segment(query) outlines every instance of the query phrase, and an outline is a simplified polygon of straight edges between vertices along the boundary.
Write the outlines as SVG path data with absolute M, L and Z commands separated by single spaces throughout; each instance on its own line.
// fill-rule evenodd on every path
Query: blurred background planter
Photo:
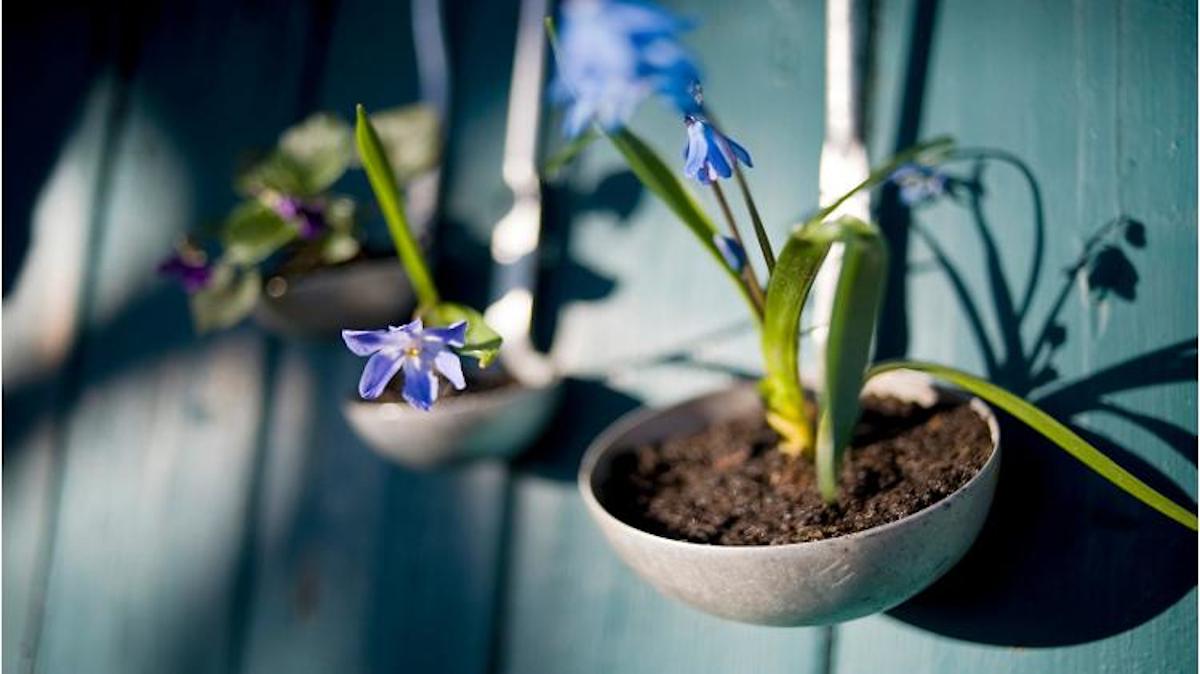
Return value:
M 373 329 L 405 322 L 414 305 L 413 292 L 402 267 L 394 256 L 359 261 L 300 274 L 277 275 L 266 278 L 261 298 L 253 313 L 254 320 L 265 329 L 282 336 L 309 338 L 336 338 L 342 329 Z

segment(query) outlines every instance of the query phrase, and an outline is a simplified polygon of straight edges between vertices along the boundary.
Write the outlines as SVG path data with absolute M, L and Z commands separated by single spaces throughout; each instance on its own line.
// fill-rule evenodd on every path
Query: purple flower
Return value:
M 162 262 L 156 267 L 159 274 L 178 281 L 189 294 L 203 290 L 211 282 L 213 275 L 213 268 L 205 259 L 202 253 L 190 251 L 176 252 Z
M 686 115 L 685 120 L 688 141 L 684 152 L 685 164 L 684 171 L 686 175 L 704 184 L 710 183 L 720 178 L 728 178 L 732 176 L 735 162 L 740 162 L 749 167 L 753 166 L 749 153 L 741 146 L 730 138 L 715 130 L 708 121 L 693 115 Z
M 902 202 L 908 206 L 916 206 L 933 200 L 945 194 L 947 187 L 947 176 L 942 172 L 931 166 L 913 163 L 907 163 L 896 169 L 888 179 L 899 188 L 899 195 Z
M 714 244 L 721 255 L 730 268 L 734 271 L 740 273 L 744 267 L 747 261 L 745 252 L 741 245 L 733 238 L 714 233 L 713 238 Z
M 324 232 L 327 226 L 323 202 L 307 202 L 295 197 L 282 195 L 272 201 L 272 209 L 282 218 L 296 226 L 300 236 L 305 239 L 312 239 Z
M 635 0 L 567 0 L 561 9 L 560 34 L 558 50 L 558 76 L 552 87 L 552 95 L 559 102 L 569 104 L 563 128 L 568 136 L 576 136 L 593 120 L 609 131 L 622 127 L 645 98 L 656 93 L 664 95 L 684 111 L 695 111 L 697 105 L 690 93 L 691 85 L 699 80 L 699 72 L 689 53 L 678 41 L 679 34 L 690 27 L 685 21 L 652 4 Z
M 436 373 L 441 373 L 458 391 L 466 388 L 459 357 L 452 349 L 464 347 L 467 322 L 460 321 L 446 328 L 424 329 L 420 318 L 406 325 L 379 330 L 342 330 L 342 336 L 348 348 L 358 356 L 369 357 L 359 383 L 359 394 L 366 399 L 378 398 L 392 378 L 403 369 L 404 376 L 403 398 L 413 407 L 427 412 L 438 399 L 438 383 Z

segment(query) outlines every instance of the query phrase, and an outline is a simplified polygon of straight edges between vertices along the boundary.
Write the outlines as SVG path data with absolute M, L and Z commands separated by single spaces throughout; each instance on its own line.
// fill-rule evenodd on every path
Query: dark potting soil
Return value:
M 695 434 L 635 448 L 614 458 L 610 480 L 602 487 L 603 503 L 620 519 L 639 528 L 668 538 L 720 545 L 776 545 L 831 538 L 886 524 L 931 506 L 957 490 L 980 470 L 992 453 L 988 425 L 964 403 L 925 408 L 889 398 L 865 398 L 864 411 L 842 465 L 840 499 L 827 505 L 818 492 L 814 462 L 806 458 L 794 459 L 776 450 L 777 434 L 759 417 L 738 419 L 715 425 Z

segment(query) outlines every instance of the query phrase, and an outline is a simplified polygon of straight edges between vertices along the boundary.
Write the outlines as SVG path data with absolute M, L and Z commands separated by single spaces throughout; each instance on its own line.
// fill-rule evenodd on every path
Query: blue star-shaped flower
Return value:
M 691 56 L 678 41 L 678 34 L 691 26 L 658 6 L 633 0 L 568 0 L 562 7 L 558 51 L 558 76 L 552 87 L 553 98 L 568 105 L 564 128 L 568 136 L 576 136 L 593 120 L 609 131 L 622 127 L 645 98 L 656 93 L 662 94 L 686 111 L 694 110 L 696 105 L 689 89 L 699 78 L 699 72 Z
M 732 177 L 734 164 L 739 161 L 749 167 L 753 166 L 749 153 L 741 146 L 730 138 L 718 132 L 705 119 L 692 115 L 686 115 L 685 120 L 688 141 L 684 152 L 685 164 L 684 171 L 686 175 L 704 184 L 708 184 L 720 178 Z
M 908 206 L 916 206 L 934 200 L 947 192 L 947 176 L 932 166 L 914 163 L 906 163 L 895 170 L 888 179 L 899 188 L 899 195 L 902 202 Z
M 421 320 L 417 319 L 407 325 L 380 330 L 342 330 L 342 336 L 348 348 L 358 356 L 369 357 L 359 383 L 359 394 L 366 399 L 374 399 L 380 396 L 391 379 L 402 370 L 404 374 L 403 398 L 413 407 L 425 411 L 430 409 L 438 397 L 438 372 L 458 390 L 465 389 L 465 382 L 458 354 L 452 349 L 464 347 L 467 322 L 460 321 L 446 328 L 424 328 Z

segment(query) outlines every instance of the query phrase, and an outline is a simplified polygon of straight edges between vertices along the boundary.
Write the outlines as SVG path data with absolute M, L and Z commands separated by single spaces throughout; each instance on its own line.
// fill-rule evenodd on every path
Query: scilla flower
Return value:
M 733 238 L 717 234 L 713 234 L 713 241 L 718 251 L 732 270 L 740 273 L 745 266 L 747 261 L 745 252 L 741 245 Z
M 687 112 L 695 106 L 688 91 L 691 84 L 699 79 L 699 73 L 689 54 L 678 42 L 678 34 L 689 27 L 685 22 L 657 6 L 632 0 L 569 0 L 562 6 L 558 50 L 558 77 L 552 88 L 553 97 L 568 105 L 564 128 L 568 136 L 576 136 L 592 121 L 611 131 L 623 126 L 644 98 L 656 93 L 665 95 Z
M 158 273 L 178 281 L 188 293 L 194 293 L 204 289 L 211 282 L 213 275 L 213 268 L 207 261 L 203 253 L 190 247 L 184 247 L 162 262 L 157 269 Z
M 888 179 L 899 188 L 900 199 L 908 206 L 915 206 L 931 201 L 944 194 L 947 189 L 947 176 L 933 167 L 914 163 L 909 163 L 901 166 L 894 171 Z
M 369 357 L 359 383 L 359 393 L 365 400 L 378 398 L 392 378 L 402 370 L 404 375 L 403 397 L 411 406 L 427 412 L 438 398 L 438 373 L 445 377 L 458 391 L 466 387 L 459 357 L 453 349 L 462 347 L 465 343 L 466 321 L 460 321 L 446 328 L 424 328 L 421 320 L 417 319 L 407 325 L 380 330 L 342 330 L 342 336 L 348 348 L 358 356 Z
M 753 166 L 749 153 L 739 144 L 715 130 L 705 119 L 692 115 L 687 115 L 685 119 L 688 141 L 684 152 L 685 164 L 684 171 L 686 175 L 704 184 L 710 183 L 720 178 L 728 178 L 732 176 L 734 163 L 739 161 L 749 167 Z
M 298 198 L 285 195 L 279 195 L 272 199 L 270 203 L 272 209 L 281 217 L 296 227 L 302 239 L 312 239 L 324 232 L 327 226 L 323 203 L 316 201 L 305 201 Z

